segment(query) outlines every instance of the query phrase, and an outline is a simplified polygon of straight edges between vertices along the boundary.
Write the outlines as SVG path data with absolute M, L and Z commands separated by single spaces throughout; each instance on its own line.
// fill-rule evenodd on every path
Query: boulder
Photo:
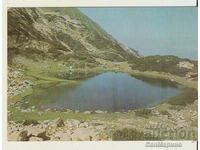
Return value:
M 29 131 L 25 130 L 20 132 L 18 137 L 17 140 L 20 141 L 29 141 L 30 135 L 29 137 L 28 132 Z
M 178 121 L 177 122 L 177 126 L 175 127 L 179 128 L 183 128 L 187 125 L 186 124 L 185 120 L 180 120 Z
M 179 68 L 189 69 L 193 69 L 194 65 L 195 64 L 188 62 L 190 61 L 182 61 L 177 64 Z
M 56 127 L 61 127 L 65 126 L 65 125 L 64 121 L 60 118 L 59 118 L 55 120 L 55 123 Z
M 45 129 L 40 128 L 37 126 L 28 126 L 25 128 L 28 132 L 28 135 L 31 136 L 37 136 L 41 133 L 45 132 Z
M 51 122 L 49 120 L 45 120 L 46 121 L 42 121 L 44 122 L 42 123 L 47 125 Z
M 79 127 L 81 127 L 85 128 L 89 127 L 89 123 L 85 122 L 84 123 L 80 123 Z
M 106 126 L 102 125 L 98 125 L 100 126 L 96 126 L 95 129 L 100 130 L 105 130 L 106 128 Z
M 197 73 L 189 72 L 184 76 L 188 79 L 192 79 L 190 80 L 194 79 L 197 79 L 198 78 L 198 74 Z
M 96 110 L 95 113 L 101 114 L 106 113 L 106 111 Z
M 50 140 L 50 136 L 49 138 L 46 134 L 46 131 L 40 133 L 36 136 L 43 139 L 44 141 L 49 140 Z
M 85 111 L 84 114 L 91 114 L 91 111 Z
M 80 124 L 80 121 L 75 119 L 72 119 L 67 121 L 68 126 L 74 128 L 78 128 Z
M 71 141 L 72 139 L 70 135 L 70 133 L 64 132 L 58 132 L 54 134 L 54 138 L 57 139 L 61 140 L 62 141 Z
M 71 136 L 73 141 L 92 141 L 93 137 L 95 137 L 96 136 L 95 131 L 87 128 L 79 128 L 75 130 L 74 131 L 74 132 Z
M 19 132 L 12 132 L 8 133 L 8 140 L 11 141 L 15 141 L 20 140 L 19 137 Z

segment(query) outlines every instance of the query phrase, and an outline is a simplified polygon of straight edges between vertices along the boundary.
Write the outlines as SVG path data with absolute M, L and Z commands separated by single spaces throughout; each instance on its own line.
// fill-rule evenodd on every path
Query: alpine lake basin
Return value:
M 40 110 L 52 109 L 57 110 L 64 110 L 68 109 L 82 111 L 94 111 L 99 110 L 111 112 L 121 112 L 135 109 L 151 107 L 159 104 L 166 101 L 170 98 L 179 94 L 181 90 L 177 84 L 173 82 L 167 80 L 159 79 L 154 79 L 138 77 L 134 77 L 126 73 L 116 72 L 107 72 L 82 80 L 76 84 L 65 83 L 61 83 L 51 86 L 47 85 L 37 86 L 33 87 L 33 93 L 25 97 L 21 106 L 23 108 L 29 108 L 34 107 Z

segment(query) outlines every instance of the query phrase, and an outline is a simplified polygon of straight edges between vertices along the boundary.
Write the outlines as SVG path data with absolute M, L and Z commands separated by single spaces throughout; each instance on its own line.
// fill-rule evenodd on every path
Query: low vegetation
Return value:
M 140 58 L 136 60 L 130 60 L 130 62 L 132 65 L 132 69 L 142 71 L 155 71 L 168 73 L 180 76 L 185 76 L 188 71 L 191 71 L 190 69 L 180 68 L 179 67 L 177 64 L 182 61 L 186 61 L 191 63 L 194 64 L 194 68 L 192 70 L 193 71 L 197 70 L 197 61 L 193 61 L 188 59 L 182 59 L 175 56 L 170 56 L 172 55 L 166 56 L 161 56 L 157 55 L 155 56 L 151 56 Z
M 135 113 L 136 115 L 141 117 L 148 118 L 151 114 L 151 110 L 149 109 L 139 109 L 135 111 Z
M 180 94 L 169 99 L 168 103 L 172 105 L 180 105 L 185 106 L 185 105 L 193 103 L 194 101 L 198 99 L 198 91 L 195 89 L 190 88 L 186 88 L 185 90 L 184 88 Z
M 136 141 L 143 140 L 141 141 L 148 140 L 160 140 L 157 137 L 150 134 L 146 134 L 143 132 L 139 131 L 135 129 L 131 129 L 125 128 L 123 129 L 114 131 L 114 133 L 112 135 L 112 139 L 115 141 L 131 141 L 129 140 L 133 141 L 132 140 Z

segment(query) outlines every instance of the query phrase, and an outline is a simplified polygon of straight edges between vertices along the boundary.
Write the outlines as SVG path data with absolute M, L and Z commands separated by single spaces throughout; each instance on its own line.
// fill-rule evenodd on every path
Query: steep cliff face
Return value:
M 90 19 L 75 8 L 12 8 L 8 10 L 8 50 L 9 64 L 21 64 L 22 66 L 26 66 L 28 60 L 34 62 L 38 62 L 47 60 L 57 62 L 61 62 L 65 64 L 82 64 L 94 67 L 99 65 L 99 61 L 96 59 L 101 59 L 107 61 L 117 62 L 121 62 L 140 57 L 138 53 L 132 49 L 126 48 L 116 41 L 112 36 L 108 34 L 98 25 Z

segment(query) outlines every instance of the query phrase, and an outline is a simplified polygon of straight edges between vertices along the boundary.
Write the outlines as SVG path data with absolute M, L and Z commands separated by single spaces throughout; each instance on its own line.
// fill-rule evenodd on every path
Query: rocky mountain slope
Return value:
M 90 67 L 94 67 L 98 65 L 99 61 L 97 61 L 98 57 L 100 59 L 118 62 L 127 61 L 127 59 L 140 57 L 136 51 L 124 47 L 108 34 L 98 25 L 90 19 L 75 8 L 12 8 L 8 10 L 8 48 L 9 64 L 20 64 L 26 67 L 28 58 L 34 62 L 45 60 L 54 60 L 55 63 L 60 62 L 66 65 L 72 64 L 81 68 L 83 64 Z
M 70 69 L 79 69 L 86 70 L 94 68 L 107 69 L 119 70 L 122 71 L 122 69 L 126 70 L 155 71 L 169 73 L 181 76 L 185 76 L 189 73 L 197 73 L 197 61 L 193 61 L 188 59 L 183 59 L 173 56 L 153 56 L 143 57 L 136 51 L 123 45 L 117 41 L 97 24 L 76 8 L 10 8 L 8 11 L 8 60 L 9 66 L 16 66 L 25 70 L 44 72 L 51 76 L 61 76 L 67 77 Z M 188 64 L 190 67 L 180 67 L 180 63 Z

